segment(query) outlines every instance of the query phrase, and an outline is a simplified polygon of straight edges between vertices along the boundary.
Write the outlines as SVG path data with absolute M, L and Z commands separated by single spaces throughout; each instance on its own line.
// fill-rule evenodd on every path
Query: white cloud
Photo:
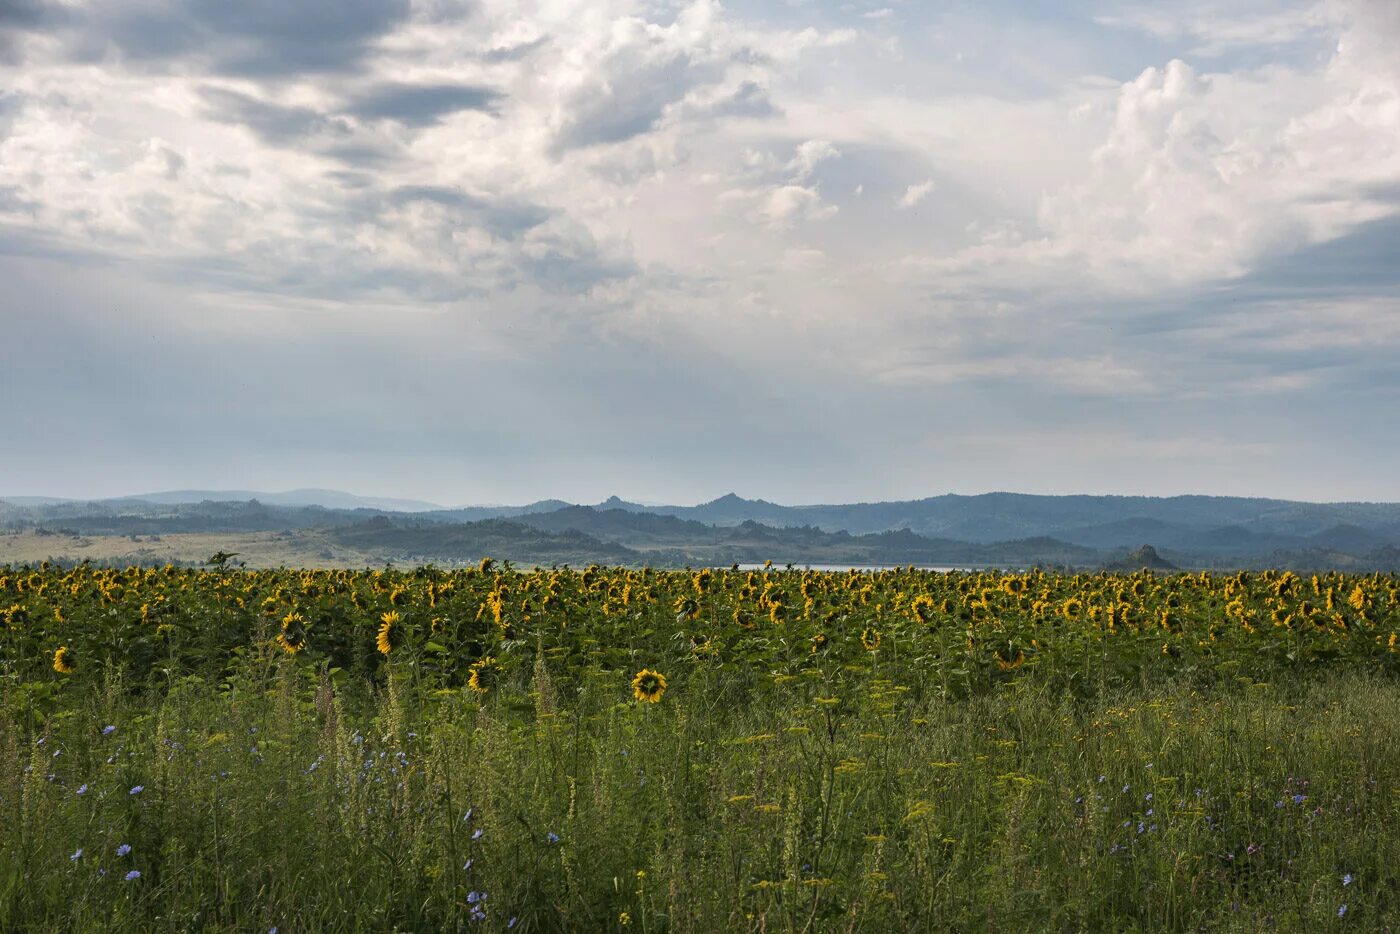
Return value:
M 925 181 L 908 186 L 896 205 L 901 209 L 913 208 L 923 201 L 935 190 L 936 184 L 933 180 L 925 180 Z

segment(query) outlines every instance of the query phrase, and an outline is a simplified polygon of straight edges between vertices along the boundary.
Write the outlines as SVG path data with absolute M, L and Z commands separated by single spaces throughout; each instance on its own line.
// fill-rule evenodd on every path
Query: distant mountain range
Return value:
M 1371 568 L 1400 567 L 1400 503 L 1315 503 L 1236 497 L 1049 496 L 997 493 L 972 496 L 946 495 L 911 501 L 828 505 L 786 506 L 730 494 L 696 506 L 641 505 L 614 497 L 590 507 L 550 499 L 521 506 L 473 506 L 448 509 L 413 500 L 369 498 L 322 489 L 270 494 L 247 491 L 178 491 L 87 502 L 16 497 L 0 500 L 0 529 L 44 529 L 84 535 L 237 533 L 324 528 L 362 552 L 391 554 L 395 559 L 464 560 L 493 549 L 498 557 L 569 555 L 571 559 L 653 564 L 716 563 L 772 559 L 781 563 L 1062 564 L 1088 568 L 1136 559 L 1133 550 L 1150 543 L 1163 562 L 1183 567 L 1265 566 Z
M 319 489 L 300 489 L 284 492 L 264 492 L 233 490 L 176 490 L 92 500 L 65 498 L 25 496 L 0 496 L 0 501 L 19 506 L 40 506 L 94 503 L 100 504 L 147 503 L 166 505 L 193 504 L 204 502 L 243 502 L 254 500 L 271 505 L 290 506 L 315 506 L 328 509 L 353 509 L 364 508 L 388 511 L 411 512 L 443 510 L 441 505 L 416 500 L 378 497 L 365 497 L 339 491 Z

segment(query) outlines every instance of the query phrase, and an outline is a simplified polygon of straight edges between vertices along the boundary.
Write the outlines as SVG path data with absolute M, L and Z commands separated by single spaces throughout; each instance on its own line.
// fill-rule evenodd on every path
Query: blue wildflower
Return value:
M 82 858 L 84 853 L 84 849 L 80 847 L 69 857 L 71 861 L 76 861 Z
M 144 791 L 144 785 L 136 785 L 131 788 L 129 792 L 130 795 L 135 795 L 139 794 Z
M 76 794 L 80 796 L 86 794 L 89 788 L 88 783 L 84 783 L 77 789 Z
M 121 857 L 128 855 L 131 851 L 132 847 L 128 844 L 125 843 L 120 845 L 116 849 L 116 856 Z
M 125 876 L 125 881 L 133 881 L 141 877 L 141 872 L 138 870 L 130 870 Z

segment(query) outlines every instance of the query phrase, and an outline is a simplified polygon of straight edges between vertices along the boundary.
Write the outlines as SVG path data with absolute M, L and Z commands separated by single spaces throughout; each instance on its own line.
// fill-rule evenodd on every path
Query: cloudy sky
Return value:
M 329 487 L 457 504 L 559 498 L 697 502 L 730 490 L 792 504 L 986 491 L 1234 494 L 1400 501 L 1400 55 L 1400 5 L 1391 0 L 1175 2 L 948 0 L 0 0 L 0 493 L 94 496 L 183 487 Z

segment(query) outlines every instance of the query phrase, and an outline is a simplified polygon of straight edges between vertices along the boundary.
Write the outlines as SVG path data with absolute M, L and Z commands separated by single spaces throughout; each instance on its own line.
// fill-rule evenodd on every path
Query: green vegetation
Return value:
M 1217 930 L 1386 928 L 1400 921 L 1400 701 L 1397 579 L 1383 576 L 1191 575 L 672 573 L 599 569 L 521 574 L 488 566 L 464 572 L 275 572 L 0 568 L 0 929 L 445 930 Z

